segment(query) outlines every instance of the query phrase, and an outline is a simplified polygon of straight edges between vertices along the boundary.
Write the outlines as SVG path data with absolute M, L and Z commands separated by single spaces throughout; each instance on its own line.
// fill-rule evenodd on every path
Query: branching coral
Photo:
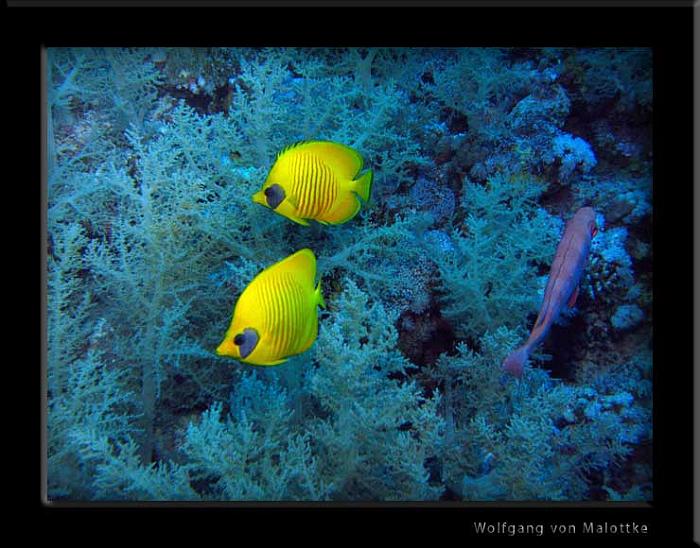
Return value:
M 465 230 L 454 228 L 451 237 L 456 251 L 433 256 L 440 272 L 443 295 L 443 315 L 453 322 L 459 336 L 479 338 L 490 326 L 499 325 L 514 327 L 526 324 L 528 314 L 536 311 L 541 298 L 535 265 L 546 267 L 553 256 L 559 229 L 563 223 L 537 206 L 536 200 L 544 186 L 529 178 L 499 176 L 492 178 L 486 187 L 465 180 L 461 203 L 466 213 Z
M 551 163 L 555 160 L 559 160 L 559 178 L 560 182 L 568 182 L 572 176 L 575 170 L 579 169 L 583 174 L 587 173 L 596 165 L 597 161 L 593 152 L 589 144 L 581 138 L 573 136 L 569 134 L 562 134 L 555 136 L 551 143 L 551 153 L 544 156 L 545 163 Z
M 520 381 L 501 382 L 499 363 L 515 341 L 512 331 L 501 329 L 482 337 L 482 352 L 476 353 L 460 345 L 456 356 L 443 355 L 438 362 L 436 372 L 445 384 L 445 417 L 447 422 L 446 447 L 461 447 L 459 452 L 446 452 L 442 458 L 446 484 L 466 500 L 508 499 L 513 500 L 583 500 L 591 497 L 589 473 L 606 470 L 611 478 L 639 442 L 649 436 L 649 409 L 625 391 L 601 393 L 591 388 L 567 385 L 549 378 L 548 372 L 534 368 Z
M 650 275 L 640 276 L 651 255 L 648 229 L 651 184 L 641 136 L 650 106 L 644 60 L 649 52 L 479 49 L 443 50 L 392 49 L 212 48 L 208 49 L 50 49 L 48 57 L 47 381 L 49 498 L 53 499 L 152 500 L 434 500 L 444 496 L 467 499 L 626 499 L 648 496 L 649 471 L 642 447 L 650 438 L 651 363 L 645 317 L 632 329 L 613 331 L 633 301 L 648 312 Z M 302 247 L 314 248 L 327 309 L 320 314 L 319 337 L 311 350 L 278 368 L 252 370 L 213 355 L 238 294 L 259 270 Z M 581 319 L 596 337 L 572 359 L 570 385 L 550 377 L 544 354 L 535 354 L 522 381 L 503 382 L 498 365 L 529 329 L 564 220 L 581 203 L 591 203 L 608 221 L 595 240 L 583 288 L 593 288 Z M 371 199 L 351 222 L 338 226 L 297 226 L 251 202 L 281 147 L 300 139 L 330 139 L 355 147 L 375 174 Z M 602 172 L 627 156 L 633 176 Z M 615 93 L 630 82 L 636 88 L 630 102 Z M 607 104 L 619 115 L 609 124 L 598 115 Z M 589 100 L 591 121 L 571 117 Z M 615 153 L 598 149 L 614 146 L 609 135 L 625 137 Z M 625 127 L 625 114 L 634 114 L 636 130 Z M 616 75 L 600 69 L 610 59 Z
M 395 318 L 378 302 L 371 303 L 366 294 L 349 280 L 347 287 L 334 304 L 335 311 L 323 325 L 316 346 L 318 366 L 307 370 L 305 382 L 312 398 L 318 402 L 321 419 L 311 419 L 311 428 L 320 455 L 324 456 L 322 472 L 334 478 L 338 496 L 345 499 L 376 500 L 428 500 L 437 498 L 442 491 L 440 485 L 430 485 L 426 461 L 433 456 L 440 442 L 442 420 L 437 415 L 439 395 L 426 399 L 414 381 L 403 382 L 389 378 L 404 375 L 411 364 L 397 350 L 398 335 L 393 325 Z

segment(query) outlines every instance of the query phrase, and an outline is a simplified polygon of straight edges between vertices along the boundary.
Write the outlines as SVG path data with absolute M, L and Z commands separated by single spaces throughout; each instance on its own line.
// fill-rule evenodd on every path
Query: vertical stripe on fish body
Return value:
M 230 326 L 222 342 L 217 349 L 218 354 L 256 365 L 276 365 L 284 362 L 289 357 L 306 351 L 315 341 L 318 331 L 317 305 L 325 306 L 319 283 L 315 288 L 316 260 L 310 249 L 303 249 L 259 273 L 243 291 L 236 304 Z
M 307 225 L 307 220 L 312 219 L 324 224 L 341 224 L 353 218 L 362 206 L 359 198 L 366 202 L 370 196 L 372 177 L 371 169 L 356 179 L 363 165 L 363 159 L 356 151 L 344 145 L 327 141 L 309 141 L 294 144 L 281 151 L 260 191 L 253 195 L 253 201 L 271 209 L 297 223 Z

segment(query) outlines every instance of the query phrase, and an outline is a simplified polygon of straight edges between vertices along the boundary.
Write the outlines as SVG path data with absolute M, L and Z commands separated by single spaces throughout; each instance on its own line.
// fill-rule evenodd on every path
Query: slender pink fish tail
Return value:
M 525 362 L 528 358 L 530 349 L 529 345 L 525 344 L 512 352 L 502 363 L 502 369 L 506 372 L 518 378 L 522 376 Z

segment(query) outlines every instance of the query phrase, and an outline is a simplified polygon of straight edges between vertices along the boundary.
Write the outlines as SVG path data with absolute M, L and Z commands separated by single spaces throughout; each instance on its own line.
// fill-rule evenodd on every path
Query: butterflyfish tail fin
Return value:
M 353 186 L 352 190 L 365 202 L 369 201 L 372 186 L 373 178 L 373 173 L 371 169 L 365 173 L 358 179 L 353 182 Z
M 318 305 L 325 309 L 326 307 L 325 300 L 324 300 L 321 288 L 321 281 L 319 280 L 314 293 Z

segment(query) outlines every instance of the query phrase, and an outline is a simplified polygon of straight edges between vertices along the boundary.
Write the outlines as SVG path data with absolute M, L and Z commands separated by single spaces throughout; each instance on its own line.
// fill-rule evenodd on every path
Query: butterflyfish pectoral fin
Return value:
M 298 224 L 305 226 L 309 226 L 309 222 L 302 218 L 297 215 L 297 209 L 292 203 L 289 199 L 285 199 L 274 211 L 279 214 L 285 217 Z
M 299 208 L 299 204 L 297 198 L 291 195 L 288 195 L 286 198 L 287 202 L 296 210 Z

